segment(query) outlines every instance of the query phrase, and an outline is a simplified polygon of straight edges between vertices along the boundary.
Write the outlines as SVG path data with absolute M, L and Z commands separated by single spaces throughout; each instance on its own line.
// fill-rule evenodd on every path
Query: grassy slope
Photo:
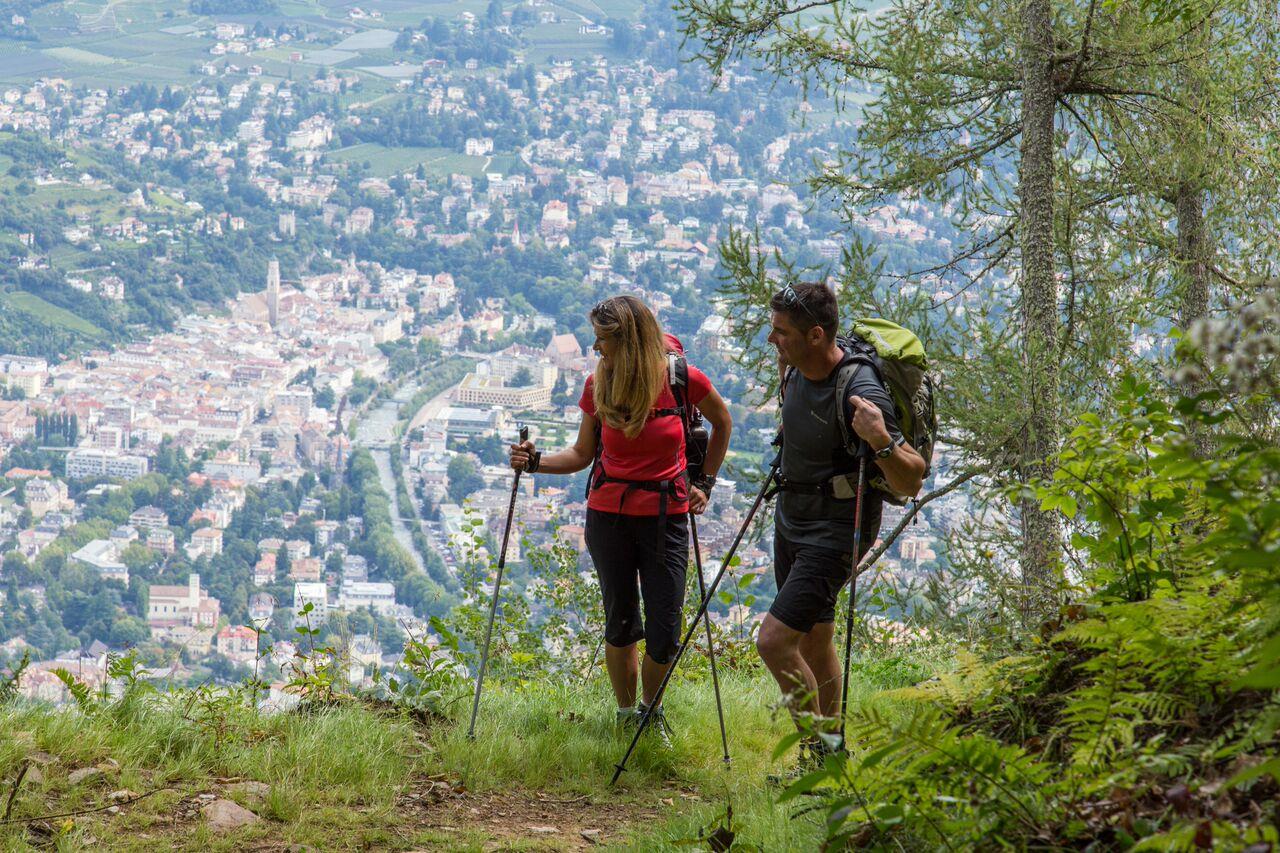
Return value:
M 449 732 L 439 743 L 437 766 L 458 772 L 469 787 L 480 790 L 511 785 L 606 798 L 621 797 L 658 806 L 658 817 L 625 828 L 616 842 L 626 848 L 681 849 L 676 842 L 697 837 L 701 829 L 718 822 L 727 802 L 734 807 L 734 831 L 762 849 L 814 848 L 822 836 L 816 818 L 792 820 L 791 809 L 774 805 L 774 791 L 764 784 L 765 775 L 791 759 L 776 764 L 769 759 L 777 742 L 791 730 L 789 721 L 772 709 L 777 697 L 771 681 L 762 674 L 754 678 L 732 676 L 722 679 L 732 767 L 725 769 L 710 681 L 674 683 L 666 703 L 671 724 L 677 733 L 676 748 L 668 753 L 644 741 L 629 763 L 616 791 L 607 788 L 615 766 L 625 751 L 627 739 L 613 735 L 610 703 L 602 677 L 590 692 L 575 688 L 504 692 L 487 698 L 475 744 L 467 742 L 462 727 Z
M 108 792 L 126 789 L 138 794 L 160 790 L 114 815 L 101 813 L 49 824 L 72 848 L 97 842 L 119 849 L 231 849 L 231 842 L 212 843 L 208 830 L 195 820 L 177 818 L 186 803 L 202 792 L 217 790 L 255 809 L 266 821 L 235 836 L 242 842 L 266 838 L 325 846 L 327 838 L 342 838 L 345 846 L 386 843 L 378 818 L 394 806 L 396 786 L 407 778 L 415 765 L 418 743 L 412 726 L 405 721 L 379 717 L 357 707 L 318 714 L 254 718 L 242 709 L 223 716 L 195 706 L 191 710 L 168 705 L 148 710 L 136 707 L 98 716 L 31 710 L 10 711 L 0 723 L 9 736 L 0 743 L 0 766 L 8 785 L 23 759 L 41 750 L 57 759 L 43 768 L 44 782 L 26 782 L 14 803 L 14 817 L 66 812 L 106 804 Z M 73 769 L 103 763 L 109 759 L 120 764 L 99 781 L 71 785 L 66 777 Z M 231 793 L 229 779 L 257 780 L 271 785 L 270 794 L 261 799 Z M 20 847 L 24 839 L 18 827 L 4 825 L 1 836 L 8 847 Z M 27 842 L 40 837 L 27 833 Z
M 106 334 L 103 330 L 85 319 L 71 312 L 47 302 L 35 294 L 23 291 L 0 294 L 0 301 L 17 311 L 30 314 L 40 319 L 66 328 L 78 334 L 95 339 L 106 338 Z
M 763 776 L 775 766 L 769 755 L 790 724 L 771 709 L 776 693 L 763 674 L 727 674 L 723 681 L 734 766 L 724 769 L 710 684 L 705 681 L 676 681 L 667 703 L 678 741 L 670 754 L 642 745 L 616 790 L 607 785 L 627 742 L 612 732 L 612 704 L 600 669 L 587 686 L 491 683 L 485 695 L 475 742 L 464 736 L 471 698 L 464 683 L 449 704 L 451 719 L 420 724 L 400 713 L 351 704 L 323 712 L 257 717 L 238 707 L 159 700 L 89 715 L 28 708 L 10 709 L 0 719 L 0 776 L 6 792 L 25 759 L 53 756 L 40 782 L 25 782 L 14 801 L 13 816 L 23 818 L 107 805 L 110 791 L 158 792 L 120 810 L 38 823 L 65 837 L 68 848 L 99 843 L 118 849 L 236 849 L 246 846 L 308 844 L 324 849 L 482 848 L 495 843 L 525 849 L 560 849 L 583 845 L 580 827 L 599 828 L 605 845 L 621 849 L 679 849 L 677 843 L 718 822 L 731 802 L 738 838 L 766 849 L 812 848 L 821 837 L 818 815 L 794 817 L 794 806 L 777 806 Z M 201 792 L 236 800 L 265 818 L 260 824 L 223 837 L 212 833 L 195 813 Z M 120 763 L 101 780 L 71 786 L 66 776 L 76 768 L 103 764 L 109 759 Z M 15 850 L 42 838 L 18 825 L 0 825 L 0 844 Z M 255 780 L 271 787 L 264 797 L 245 791 L 240 780 Z M 464 792 L 435 800 L 422 793 L 441 789 Z M 542 834 L 538 824 L 554 825 L 557 832 Z

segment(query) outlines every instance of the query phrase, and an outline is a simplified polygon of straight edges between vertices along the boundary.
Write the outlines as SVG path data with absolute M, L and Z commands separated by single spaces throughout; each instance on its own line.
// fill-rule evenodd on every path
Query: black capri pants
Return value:
M 688 556 L 688 519 L 686 513 L 668 514 L 662 535 L 666 541 L 659 561 L 659 516 L 633 516 L 587 509 L 585 540 L 599 580 L 605 613 L 605 640 L 610 646 L 625 647 L 645 638 L 648 657 L 661 665 L 672 660 L 679 643 Z M 644 609 L 641 614 L 641 596 Z

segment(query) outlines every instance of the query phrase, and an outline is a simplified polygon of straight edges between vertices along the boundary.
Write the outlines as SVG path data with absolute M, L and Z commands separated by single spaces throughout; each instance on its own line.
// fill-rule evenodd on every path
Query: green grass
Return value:
M 0 775 L 13 780 L 22 761 L 38 750 L 54 756 L 54 762 L 43 768 L 44 781 L 24 785 L 14 804 L 13 815 L 21 818 L 100 805 L 106 791 L 125 789 L 138 793 L 159 792 L 130 806 L 116 819 L 102 813 L 77 819 L 65 832 L 71 847 L 108 843 L 113 849 L 239 849 L 244 843 L 271 838 L 286 844 L 308 844 L 318 849 L 386 844 L 385 823 L 393 822 L 396 796 L 417 765 L 417 740 L 412 724 L 398 716 L 384 716 L 360 707 L 340 708 L 309 714 L 253 715 L 242 707 L 202 708 L 198 702 L 186 707 L 162 698 L 145 704 L 137 701 L 93 715 L 33 708 L 12 710 L 0 717 L 0 726 L 9 736 L 0 741 Z M 213 838 L 202 824 L 173 822 L 184 801 L 211 789 L 252 809 L 267 820 L 230 837 Z M 116 761 L 100 783 L 69 784 L 71 770 Z M 265 799 L 237 791 L 234 781 L 249 780 L 271 786 Z M 19 827 L 0 827 L 0 842 L 10 847 L 21 839 Z
M 64 46 L 45 49 L 43 53 L 66 62 L 84 65 L 108 65 L 116 63 L 118 60 L 112 57 L 75 47 Z
M 677 850 L 720 821 L 731 803 L 738 841 L 765 850 L 816 849 L 823 835 L 820 813 L 802 814 L 795 804 L 780 804 L 765 774 L 788 766 L 793 756 L 771 759 L 776 743 L 793 729 L 786 715 L 777 710 L 777 689 L 761 669 L 720 673 L 733 766 L 723 764 L 713 693 L 703 658 L 689 658 L 673 682 L 665 702 L 675 738 L 670 752 L 644 741 L 616 788 L 608 783 L 628 741 L 613 729 L 614 704 L 601 666 L 585 684 L 580 677 L 492 678 L 486 682 L 475 740 L 466 739 L 471 697 L 469 680 L 453 684 L 444 707 L 448 717 L 421 721 L 391 707 L 348 700 L 317 710 L 259 716 L 233 700 L 209 694 L 141 694 L 88 713 L 28 705 L 0 708 L 0 780 L 13 780 L 24 762 L 38 759 L 43 778 L 28 780 L 14 798 L 13 817 L 26 818 L 105 805 L 108 792 L 124 789 L 148 795 L 114 816 L 102 811 L 53 824 L 64 850 L 100 845 L 122 850 L 227 850 L 310 845 L 317 849 L 562 849 L 565 838 L 539 837 L 528 824 L 555 824 L 575 842 L 578 827 L 599 826 L 608 849 Z M 192 809 L 198 795 L 210 793 L 239 802 L 265 820 L 227 835 L 214 835 Z M 863 701 L 879 688 L 899 683 L 892 666 L 859 670 L 850 701 Z M 445 780 L 456 794 L 424 807 L 408 795 Z M 36 840 L 17 825 L 0 825 L 0 848 L 16 849 Z M 105 767 L 104 778 L 72 786 L 68 777 L 77 767 Z M 509 821 L 492 821 L 492 811 L 516 806 Z M 269 786 L 265 797 L 243 788 L 245 781 Z
M 600 9 L 604 16 L 625 19 L 636 18 L 644 5 L 633 0 L 594 0 L 591 4 Z
M 796 806 L 777 803 L 777 790 L 766 784 L 766 775 L 790 767 L 795 751 L 774 762 L 771 756 L 778 742 L 793 729 L 789 717 L 778 708 L 779 693 L 771 678 L 759 668 L 745 673 L 720 671 L 732 767 L 724 766 L 713 691 L 704 659 L 690 658 L 683 665 L 683 677 L 674 680 L 664 702 L 675 736 L 672 752 L 643 741 L 615 789 L 608 786 L 616 764 L 624 753 L 629 739 L 613 732 L 613 700 L 600 666 L 590 684 L 507 684 L 487 682 L 474 743 L 466 739 L 464 725 L 443 731 L 427 764 L 434 771 L 458 773 L 471 791 L 497 791 L 509 787 L 550 791 L 564 797 L 589 796 L 593 802 L 616 801 L 658 805 L 659 817 L 624 829 L 623 849 L 681 850 L 702 831 L 716 823 L 731 803 L 739 840 L 762 850 L 816 849 L 823 838 L 820 814 L 798 816 Z M 902 683 L 895 666 L 856 668 L 850 687 L 850 706 L 868 700 L 877 690 Z
M 88 262 L 93 252 L 65 243 L 53 247 L 49 253 L 50 265 L 60 269 L 70 269 L 78 267 L 82 263 Z
M 0 295 L 1 299 L 11 308 L 29 314 L 47 322 L 63 327 L 78 334 L 95 339 L 107 338 L 106 332 L 82 317 L 47 302 L 38 296 L 28 292 L 8 292 Z
M 214 42 L 210 39 L 195 39 L 183 36 L 156 31 L 147 33 L 114 37 L 80 46 L 100 53 L 121 58 L 144 59 L 155 53 L 185 53 L 189 61 L 193 61 L 197 52 L 202 52 Z
M 674 842 L 691 836 L 722 813 L 726 802 L 733 802 L 737 830 L 763 849 L 812 849 L 821 836 L 816 821 L 790 821 L 787 811 L 775 806 L 774 792 L 765 786 L 764 777 L 774 767 L 769 757 L 776 743 L 790 730 L 790 721 L 770 710 L 777 693 L 762 677 L 746 678 L 726 674 L 722 681 L 732 766 L 724 766 L 711 682 L 675 682 L 664 703 L 676 734 L 674 750 L 667 753 L 646 740 L 633 756 L 616 789 L 609 788 L 609 781 L 629 739 L 613 733 L 613 701 L 600 672 L 589 688 L 540 686 L 486 692 L 475 743 L 468 742 L 461 727 L 446 734 L 431 762 L 433 766 L 453 768 L 473 790 L 496 790 L 508 785 L 552 791 L 564 796 L 583 795 L 664 806 L 661 820 L 627 829 L 625 847 L 675 850 Z M 694 794 L 698 800 L 679 798 L 678 791 Z M 663 797 L 674 799 L 671 807 L 661 803 Z
M 363 143 L 328 153 L 326 157 L 341 162 L 360 162 L 369 161 L 375 174 L 383 176 L 389 176 L 413 171 L 422 164 L 429 174 L 444 175 L 457 173 L 480 176 L 487 158 L 468 156 L 448 149 L 419 147 L 389 148 L 375 143 Z

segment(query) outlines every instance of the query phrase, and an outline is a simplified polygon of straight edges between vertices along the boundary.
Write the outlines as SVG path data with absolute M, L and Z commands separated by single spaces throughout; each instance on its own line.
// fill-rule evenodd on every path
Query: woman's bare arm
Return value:
M 541 458 L 537 473 L 558 474 L 572 474 L 587 468 L 594 459 L 597 441 L 597 418 L 584 412 L 577 437 L 574 444 L 566 449 L 550 453 L 544 453 Z M 536 449 L 535 445 L 531 440 L 520 444 L 510 445 L 510 464 L 513 469 L 523 470 Z

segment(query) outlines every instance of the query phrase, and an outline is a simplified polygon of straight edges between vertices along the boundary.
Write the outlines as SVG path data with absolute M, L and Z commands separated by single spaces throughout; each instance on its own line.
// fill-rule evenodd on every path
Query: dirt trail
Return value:
M 581 851 L 604 845 L 615 846 L 659 820 L 675 805 L 689 807 L 702 798 L 692 791 L 661 786 L 640 799 L 612 796 L 605 792 L 582 795 L 519 788 L 469 791 L 456 776 L 444 775 L 417 777 L 397 791 L 392 808 L 358 800 L 344 804 L 320 826 L 299 826 L 272 808 L 272 786 L 240 777 L 215 777 L 195 785 L 164 785 L 147 770 L 139 773 L 143 795 L 122 789 L 108 794 L 118 783 L 114 769 L 95 777 L 92 795 L 86 803 L 50 801 L 42 811 L 52 819 L 34 819 L 17 831 L 27 844 L 49 846 L 74 825 L 85 846 L 127 850 L 203 849 L 192 845 L 198 830 L 208 827 L 213 849 L 275 853 L 329 850 L 498 850 Z M 83 805 L 81 813 L 66 807 Z M 62 820 L 69 811 L 75 820 Z
M 620 841 L 627 828 L 643 823 L 660 814 L 657 801 L 650 805 L 586 796 L 553 795 L 543 792 L 523 790 L 476 792 L 457 790 L 443 779 L 426 779 L 417 784 L 401 798 L 401 808 L 411 824 L 445 833 L 478 834 L 484 835 L 486 849 L 510 849 L 585 850 L 597 845 Z

